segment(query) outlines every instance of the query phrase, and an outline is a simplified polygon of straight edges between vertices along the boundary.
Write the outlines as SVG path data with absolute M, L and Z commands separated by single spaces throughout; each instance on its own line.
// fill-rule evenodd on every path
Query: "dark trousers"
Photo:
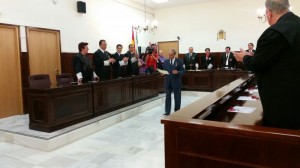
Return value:
M 171 110 L 171 94 L 173 90 L 175 103 L 174 111 L 178 111 L 180 109 L 181 103 L 181 89 L 172 89 L 169 88 L 167 89 L 166 90 L 165 108 L 165 114 L 169 115 Z

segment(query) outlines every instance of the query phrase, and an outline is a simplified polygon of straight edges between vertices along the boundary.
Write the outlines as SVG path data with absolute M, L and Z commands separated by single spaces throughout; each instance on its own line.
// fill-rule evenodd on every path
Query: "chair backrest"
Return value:
M 73 77 L 71 73 L 63 73 L 65 74 L 60 74 L 56 75 L 57 85 L 61 86 L 64 85 L 71 85 L 71 82 L 75 82 L 74 81 Z
M 50 88 L 51 84 L 51 82 L 50 78 L 48 74 L 37 74 L 35 75 L 30 75 L 28 79 L 29 79 L 29 82 L 30 88 L 36 88 L 41 89 Z

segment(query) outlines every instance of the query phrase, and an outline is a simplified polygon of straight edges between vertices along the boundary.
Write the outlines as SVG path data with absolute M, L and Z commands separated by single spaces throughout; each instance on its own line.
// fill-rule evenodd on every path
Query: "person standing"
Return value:
M 204 69 L 210 69 L 214 68 L 215 60 L 213 56 L 212 56 L 210 52 L 210 48 L 206 48 L 205 51 L 205 55 L 202 55 L 201 58 L 201 68 Z
M 300 87 L 300 46 L 300 18 L 293 13 L 289 11 L 290 4 L 288 0 L 265 0 L 266 13 L 266 17 L 270 27 L 264 31 L 258 40 L 256 51 L 253 56 L 248 52 L 242 49 L 240 52 L 235 52 L 234 54 L 238 61 L 242 61 L 248 69 L 252 71 L 256 74 L 259 93 L 263 109 L 263 118 L 262 122 L 264 126 L 292 129 L 300 129 L 300 107 L 299 103 Z
M 198 58 L 197 54 L 193 52 L 193 47 L 189 47 L 189 53 L 188 53 L 185 55 L 183 60 L 184 64 L 184 68 L 187 70 L 192 70 L 196 68 L 196 63 L 198 67 Z
M 225 53 L 221 56 L 221 67 L 224 68 L 228 68 L 232 69 L 235 68 L 236 62 L 236 60 L 232 52 L 231 53 L 231 49 L 228 45 L 225 49 Z
M 113 73 L 113 78 L 116 78 L 128 76 L 126 74 L 126 70 L 128 67 L 127 68 L 128 61 L 128 57 L 124 57 L 124 55 L 122 53 L 123 46 L 120 44 L 119 43 L 116 47 L 117 52 L 113 55 L 111 56 L 117 61 L 112 65 Z
M 102 79 L 104 80 L 108 80 L 111 79 L 112 71 L 112 66 L 115 62 L 116 60 L 113 58 L 112 58 L 110 53 L 106 51 L 107 45 L 106 41 L 104 40 L 100 40 L 99 42 L 99 46 L 100 48 L 94 53 L 93 58 L 94 63 L 95 67 L 95 71 L 98 76 Z
M 252 55 L 254 55 L 255 51 L 254 48 L 254 44 L 253 43 L 249 43 L 248 45 L 248 49 L 245 51 L 248 52 Z
M 163 115 L 169 115 L 171 111 L 171 94 L 173 91 L 174 95 L 175 103 L 174 111 L 178 111 L 180 109 L 181 105 L 181 91 L 182 83 L 181 76 L 185 73 L 185 69 L 183 67 L 183 62 L 180 58 L 175 58 L 176 53 L 176 49 L 171 49 L 169 52 L 169 59 L 165 60 L 164 66 L 164 70 L 168 71 L 169 74 L 165 75 L 164 83 L 165 91 L 166 89 L 165 109 L 165 114 Z
M 73 65 L 74 71 L 76 75 L 78 84 L 81 84 L 86 83 L 89 81 L 99 81 L 99 79 L 95 72 L 94 71 L 89 58 L 87 57 L 88 49 L 89 51 L 88 44 L 89 43 L 82 42 L 78 44 L 78 47 L 79 53 L 76 54 L 73 58 Z
M 131 75 L 139 75 L 138 59 L 139 59 L 137 54 L 136 54 L 134 50 L 134 46 L 135 45 L 131 44 L 127 47 L 130 49 L 126 52 L 125 57 L 129 58 L 128 63 L 129 68 L 127 69 L 127 73 Z
M 164 64 L 165 58 L 163 54 L 163 51 L 161 50 L 160 49 L 157 63 L 157 68 L 160 69 L 164 69 Z

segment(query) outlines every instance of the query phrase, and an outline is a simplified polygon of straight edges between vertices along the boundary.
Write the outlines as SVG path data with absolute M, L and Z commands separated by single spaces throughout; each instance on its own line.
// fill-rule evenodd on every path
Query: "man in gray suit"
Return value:
M 196 66 L 197 63 L 198 65 L 198 55 L 194 52 L 193 51 L 193 47 L 189 47 L 189 53 L 187 53 L 184 57 L 183 62 L 184 60 L 185 69 L 188 70 L 195 70 Z
M 169 115 L 171 110 L 171 94 L 173 90 L 175 102 L 175 106 L 174 111 L 178 111 L 180 109 L 181 103 L 181 90 L 182 84 L 181 77 L 185 72 L 184 68 L 183 67 L 183 62 L 181 59 L 177 58 L 175 58 L 176 53 L 175 49 L 171 49 L 169 52 L 169 59 L 165 60 L 164 65 L 164 70 L 168 71 L 169 74 L 166 75 L 164 81 L 164 86 L 166 91 L 165 110 L 165 114 L 163 115 Z

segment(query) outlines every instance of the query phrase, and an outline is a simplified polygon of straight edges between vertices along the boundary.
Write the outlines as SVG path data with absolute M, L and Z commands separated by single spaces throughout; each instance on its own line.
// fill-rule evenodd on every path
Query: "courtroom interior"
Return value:
M 300 108 L 299 104 L 300 82 L 300 0 L 123 0 L 0 0 L 0 71 L 1 75 L 0 88 L 0 163 L 3 168 L 151 168 L 269 167 L 292 168 L 300 167 Z

